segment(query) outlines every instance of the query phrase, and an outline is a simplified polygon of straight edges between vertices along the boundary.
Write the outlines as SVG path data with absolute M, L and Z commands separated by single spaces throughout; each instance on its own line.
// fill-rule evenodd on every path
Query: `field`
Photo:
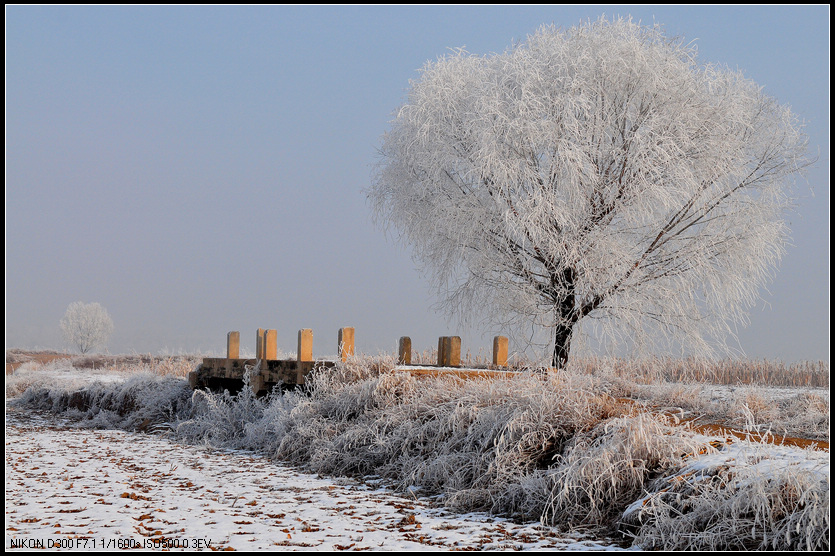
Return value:
M 42 535 L 108 537 L 125 535 L 139 539 L 207 536 L 206 521 L 217 522 L 209 530 L 223 540 L 214 547 L 266 547 L 380 549 L 529 549 L 533 548 L 760 549 L 829 549 L 829 410 L 828 363 L 788 367 L 766 362 L 708 364 L 692 361 L 653 360 L 638 363 L 609 360 L 584 360 L 557 374 L 522 369 L 515 380 L 419 379 L 394 370 L 393 359 L 356 357 L 326 373 L 315 374 L 304 391 L 276 392 L 268 398 L 189 391 L 183 377 L 198 361 L 190 357 L 160 358 L 24 361 L 6 380 L 7 424 L 14 433 L 6 443 L 7 540 Z M 80 470 L 97 458 L 112 466 L 113 486 L 92 487 Z M 256 474 L 192 472 L 200 449 L 216 469 L 257 468 Z M 355 505 L 355 529 L 334 524 L 340 505 Z M 169 470 L 138 447 L 148 441 L 169 454 Z M 101 519 L 98 500 L 124 510 L 109 528 Z M 64 452 L 36 463 L 32 442 Z M 101 448 L 89 452 L 62 446 L 85 441 L 80 434 Z M 297 470 L 332 478 L 313 487 Z M 191 488 L 213 493 L 197 505 L 186 493 Z M 296 496 L 307 490 L 315 493 L 312 509 Z M 57 518 L 55 511 L 73 508 L 75 521 Z M 704 427 L 707 423 L 735 428 L 736 434 Z M 58 488 L 70 503 L 62 508 L 54 497 Z M 37 471 L 61 480 L 37 483 Z M 790 438 L 818 441 L 803 448 Z M 7 363 L 26 354 L 7 352 Z M 234 464 L 210 458 L 243 458 Z M 238 503 L 232 501 L 236 491 L 245 493 Z M 69 455 L 83 453 L 83 463 Z M 352 495 L 341 492 L 350 483 Z

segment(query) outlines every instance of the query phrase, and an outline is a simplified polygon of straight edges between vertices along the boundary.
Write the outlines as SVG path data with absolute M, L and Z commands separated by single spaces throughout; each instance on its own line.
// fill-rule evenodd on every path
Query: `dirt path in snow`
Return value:
M 348 550 L 617 550 L 615 546 L 589 540 L 563 538 L 537 524 L 521 525 L 479 514 L 454 515 L 432 507 L 424 500 L 406 498 L 355 481 L 322 479 L 250 454 L 179 445 L 153 435 L 73 428 L 69 423 L 29 411 L 6 407 L 6 549 L 61 546 L 74 549 L 161 548 L 213 549 Z

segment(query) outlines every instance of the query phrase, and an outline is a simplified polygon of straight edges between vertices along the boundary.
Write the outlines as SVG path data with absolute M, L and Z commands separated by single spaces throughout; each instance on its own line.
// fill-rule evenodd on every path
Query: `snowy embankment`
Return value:
M 588 376 L 569 373 L 548 377 L 532 373 L 513 380 L 417 380 L 407 374 L 387 372 L 387 362 L 357 360 L 313 377 L 307 391 L 277 394 L 268 399 L 190 392 L 182 379 L 138 374 L 122 382 L 67 389 L 58 384 L 30 389 L 20 397 L 21 406 L 46 409 L 94 427 L 166 432 L 172 439 L 230 450 L 245 450 L 294 464 L 321 475 L 362 478 L 374 475 L 395 489 L 459 512 L 486 511 L 523 523 L 540 522 L 546 529 L 530 528 L 514 540 L 491 540 L 491 547 L 546 546 L 535 543 L 550 542 L 545 531 L 576 538 L 577 531 L 618 538 L 644 548 L 767 549 L 829 548 L 829 453 L 705 437 L 677 425 L 668 417 L 644 412 L 634 404 L 623 403 L 607 394 L 607 386 Z M 424 514 L 415 517 L 424 533 L 430 519 Z M 408 533 L 411 518 L 394 516 Z M 508 522 L 497 522 L 500 529 L 509 530 Z M 519 538 L 535 539 L 534 543 L 518 542 Z M 275 509 L 271 515 L 291 512 Z

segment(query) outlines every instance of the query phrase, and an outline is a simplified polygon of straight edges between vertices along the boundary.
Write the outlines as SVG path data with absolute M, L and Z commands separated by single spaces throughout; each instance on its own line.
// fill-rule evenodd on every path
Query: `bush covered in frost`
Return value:
M 57 413 L 66 413 L 83 421 L 86 425 L 101 428 L 118 428 L 128 430 L 159 430 L 173 428 L 177 422 L 190 412 L 192 392 L 187 382 L 180 378 L 149 373 L 137 373 L 122 381 L 95 382 L 77 389 L 72 388 L 73 382 L 58 382 L 46 387 L 30 387 L 17 399 L 17 403 Z
M 829 548 L 830 519 L 828 510 L 830 501 L 829 453 L 792 450 L 778 446 L 769 446 L 750 443 L 739 443 L 727 446 L 719 453 L 695 459 L 677 473 L 659 478 L 650 486 L 649 493 L 629 506 L 622 517 L 621 526 L 634 526 L 635 543 L 649 549 L 676 550 L 821 550 Z

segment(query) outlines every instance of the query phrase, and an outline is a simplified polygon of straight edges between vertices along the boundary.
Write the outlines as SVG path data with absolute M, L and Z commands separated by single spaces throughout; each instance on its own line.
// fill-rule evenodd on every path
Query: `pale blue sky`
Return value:
M 108 309 L 115 323 L 110 352 L 222 351 L 228 330 L 241 330 L 243 349 L 253 350 L 255 328 L 277 328 L 280 348 L 293 351 L 298 328 L 314 328 L 314 353 L 334 353 L 338 327 L 355 325 L 360 352 L 393 351 L 400 335 L 411 335 L 415 349 L 431 349 L 441 334 L 462 333 L 465 350 L 487 349 L 491 342 L 476 331 L 463 332 L 431 309 L 435 297 L 412 264 L 408 250 L 394 244 L 372 225 L 365 195 L 380 138 L 420 66 L 457 46 L 478 54 L 499 52 L 546 23 L 566 27 L 603 15 L 629 15 L 645 23 L 660 22 L 669 34 L 697 41 L 701 60 L 738 68 L 805 120 L 812 148 L 821 158 L 799 190 L 797 211 L 789 216 L 793 241 L 774 280 L 740 336 L 741 347 L 751 357 L 787 360 L 829 359 L 829 7 L 605 7 L 521 6 L 469 7 L 12 7 L 6 7 L 6 347 L 61 348 L 59 321 L 69 303 L 98 301 Z

